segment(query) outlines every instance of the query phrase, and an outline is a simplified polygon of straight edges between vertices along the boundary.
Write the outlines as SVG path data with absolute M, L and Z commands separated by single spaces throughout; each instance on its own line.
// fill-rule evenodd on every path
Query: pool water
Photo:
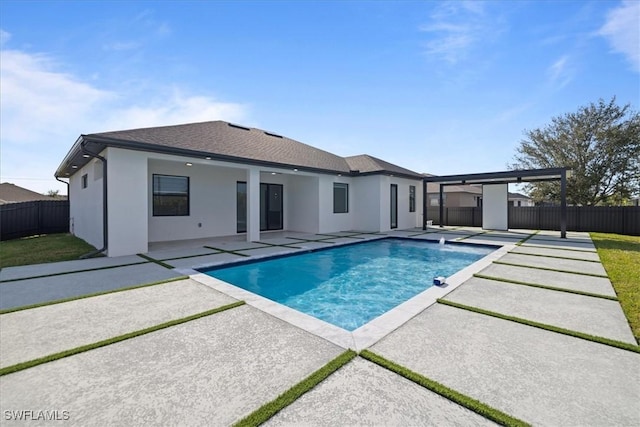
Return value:
M 432 286 L 434 277 L 441 276 L 447 277 L 482 258 L 495 249 L 491 247 L 456 244 L 443 244 L 407 239 L 387 238 L 378 240 L 272 259 L 203 271 L 208 275 L 267 298 L 345 329 L 352 331 Z

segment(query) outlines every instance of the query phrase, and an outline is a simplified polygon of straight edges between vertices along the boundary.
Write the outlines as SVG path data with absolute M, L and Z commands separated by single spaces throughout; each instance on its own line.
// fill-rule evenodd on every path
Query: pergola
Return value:
M 567 219 L 566 198 L 566 181 L 570 168 L 553 168 L 482 173 L 423 177 L 423 230 L 426 230 L 427 220 L 427 183 L 439 183 L 439 192 L 440 226 L 443 227 L 442 220 L 444 212 L 443 188 L 448 185 L 482 184 L 483 188 L 483 228 L 493 228 L 486 225 L 489 219 L 485 217 L 485 204 L 502 218 L 507 219 L 508 205 L 506 194 L 508 194 L 508 183 L 515 183 L 549 181 L 560 180 L 561 184 L 561 238 L 566 238 Z M 488 200 L 484 200 L 485 194 L 485 186 L 492 191 L 487 191 Z M 499 202 L 504 192 L 504 204 Z

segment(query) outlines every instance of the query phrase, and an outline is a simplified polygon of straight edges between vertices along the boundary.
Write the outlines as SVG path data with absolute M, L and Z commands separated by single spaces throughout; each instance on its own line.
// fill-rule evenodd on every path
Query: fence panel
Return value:
M 65 200 L 42 200 L 38 201 L 15 203 L 0 205 L 0 240 L 7 240 L 41 234 L 62 233 L 69 231 L 69 201 Z
M 567 210 L 567 231 L 588 231 L 612 233 L 631 235 L 640 235 L 640 207 L 631 206 L 619 207 L 589 206 L 569 206 Z M 561 223 L 561 208 L 556 206 L 515 207 L 509 206 L 508 228 L 525 229 L 559 230 Z M 472 207 L 444 207 L 444 225 L 457 226 L 482 226 L 482 208 Z M 427 219 L 432 220 L 434 225 L 439 225 L 439 209 L 435 207 L 430 207 L 427 212 Z

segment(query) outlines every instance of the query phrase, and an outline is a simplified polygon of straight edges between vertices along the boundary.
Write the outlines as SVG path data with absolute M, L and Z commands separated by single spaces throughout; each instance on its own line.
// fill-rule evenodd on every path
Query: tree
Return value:
M 640 193 L 640 114 L 631 110 L 630 105 L 617 106 L 614 96 L 608 103 L 601 99 L 596 103 L 581 107 L 574 113 L 569 113 L 552 118 L 551 123 L 543 128 L 524 131 L 526 138 L 521 141 L 514 159 L 513 169 L 529 169 L 559 167 L 568 167 L 572 169 L 572 175 L 567 181 L 567 203 L 578 205 L 606 205 L 618 203 Z M 537 201 L 545 200 L 559 202 L 560 198 L 560 187 L 558 182 L 528 183 L 527 190 L 532 198 Z
M 46 194 L 46 195 L 51 197 L 55 197 L 59 196 L 59 194 L 60 190 L 56 190 L 58 189 L 54 190 L 48 190 Z

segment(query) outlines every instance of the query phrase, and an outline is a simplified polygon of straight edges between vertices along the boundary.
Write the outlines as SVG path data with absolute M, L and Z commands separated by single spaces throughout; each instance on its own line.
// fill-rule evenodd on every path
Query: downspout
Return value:
M 86 141 L 81 142 L 81 150 L 83 154 L 101 160 L 103 165 L 103 247 L 80 256 L 80 259 L 90 258 L 107 250 L 108 246 L 108 223 L 107 178 L 107 159 L 100 155 L 89 151 L 85 148 Z
M 70 208 L 70 191 L 69 182 L 66 182 L 62 180 L 57 176 L 54 175 L 55 179 L 60 182 L 66 185 L 67 187 L 67 200 L 69 204 L 69 210 Z M 69 227 L 69 231 L 71 231 L 71 227 Z

